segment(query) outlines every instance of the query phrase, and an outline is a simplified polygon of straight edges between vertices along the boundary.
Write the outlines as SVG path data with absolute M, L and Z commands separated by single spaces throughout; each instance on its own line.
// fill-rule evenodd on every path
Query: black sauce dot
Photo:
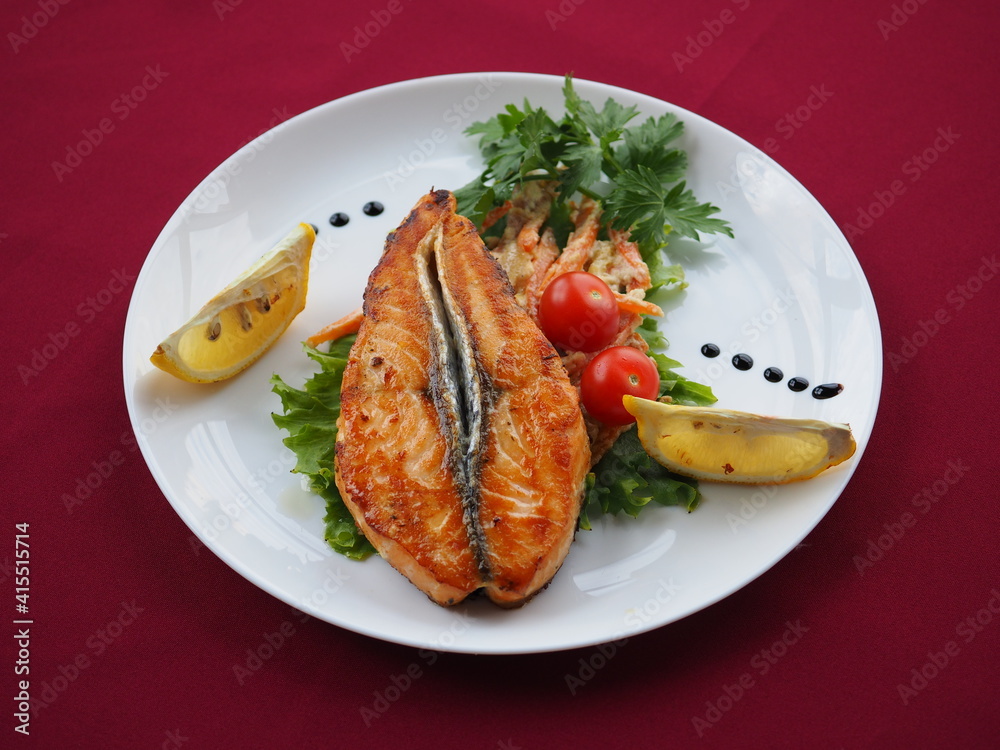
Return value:
M 706 357 L 713 358 L 719 356 L 720 350 L 718 346 L 714 344 L 708 343 L 701 347 L 701 353 Z
M 376 201 L 372 201 L 365 204 L 363 208 L 364 214 L 370 216 L 377 216 L 384 212 L 384 205 Z
M 800 377 L 793 377 L 788 382 L 788 387 L 793 391 L 799 392 L 805 390 L 809 385 L 808 380 Z
M 779 368 L 773 367 L 768 367 L 763 374 L 765 379 L 773 383 L 780 382 L 783 378 L 783 372 Z
M 314 233 L 317 234 L 319 233 L 319 228 L 314 224 L 310 223 L 309 225 L 313 230 Z
M 339 227 L 345 226 L 349 222 L 350 218 L 348 215 L 342 212 L 337 212 L 330 216 L 329 222 L 332 226 Z
M 744 353 L 733 355 L 732 362 L 733 366 L 740 370 L 744 370 L 745 371 L 751 369 L 753 365 L 753 359 L 748 355 Z
M 843 385 L 838 383 L 830 383 L 820 385 L 814 388 L 812 392 L 813 397 L 817 399 L 826 399 L 834 397 L 843 391 Z

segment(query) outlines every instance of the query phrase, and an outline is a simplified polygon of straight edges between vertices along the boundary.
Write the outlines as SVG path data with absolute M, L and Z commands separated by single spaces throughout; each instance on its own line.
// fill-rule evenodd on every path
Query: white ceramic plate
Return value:
M 693 513 L 655 506 L 639 518 L 597 518 L 593 532 L 580 532 L 563 567 L 547 589 L 521 610 L 502 611 L 481 600 L 448 610 L 437 607 L 378 557 L 359 564 L 332 553 L 322 539 L 323 501 L 303 491 L 270 414 L 281 407 L 268 382 L 274 372 L 298 386 L 314 369 L 301 350 L 300 340 L 357 306 L 386 236 L 430 187 L 456 189 L 481 170 L 477 149 L 461 130 L 524 98 L 560 114 L 562 78 L 532 74 L 490 73 L 454 75 L 403 82 L 347 96 L 286 121 L 237 152 L 192 192 L 158 236 L 137 280 L 125 328 L 123 355 L 126 401 L 141 451 L 166 498 L 201 541 L 241 575 L 288 604 L 336 625 L 381 639 L 429 649 L 477 653 L 545 652 L 616 640 L 675 621 L 726 597 L 766 571 L 796 546 L 825 515 L 847 484 L 869 440 L 879 400 L 882 356 L 876 309 L 863 272 L 845 238 L 815 199 L 780 166 L 739 137 L 693 113 L 632 91 L 577 80 L 580 95 L 600 105 L 608 96 L 639 107 L 644 116 L 675 112 L 687 125 L 682 144 L 690 153 L 689 185 L 700 199 L 716 203 L 735 230 L 736 239 L 708 237 L 706 243 L 679 242 L 672 246 L 673 258 L 684 264 L 691 287 L 668 307 L 663 327 L 671 341 L 670 355 L 686 364 L 686 375 L 712 385 L 722 407 L 851 423 L 859 445 L 855 458 L 812 481 L 776 489 L 703 484 L 704 504 Z M 156 370 L 147 359 L 157 344 L 301 220 L 318 225 L 307 307 L 276 346 L 249 370 L 229 382 L 207 386 L 182 383 Z M 825 401 L 764 380 L 762 371 L 770 365 L 814 383 L 842 382 L 844 393 Z M 748 352 L 757 364 L 746 373 L 728 363 L 735 352 Z M 705 342 L 718 343 L 724 355 L 710 360 L 699 354 Z M 373 218 L 361 213 L 367 201 L 383 202 L 385 213 Z M 335 211 L 349 214 L 350 224 L 334 229 L 327 220 Z

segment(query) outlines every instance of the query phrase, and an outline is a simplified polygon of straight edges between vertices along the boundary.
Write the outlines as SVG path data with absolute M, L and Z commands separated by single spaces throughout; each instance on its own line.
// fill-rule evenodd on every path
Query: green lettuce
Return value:
M 692 406 L 708 406 L 715 403 L 717 399 L 709 386 L 695 382 L 675 372 L 674 369 L 682 364 L 661 353 L 651 352 L 650 356 L 656 362 L 660 379 L 660 397 L 669 396 L 673 403 Z
M 580 529 L 591 530 L 590 513 L 603 513 L 616 515 L 622 512 L 635 517 L 652 502 L 664 506 L 681 506 L 691 513 L 701 501 L 697 480 L 673 474 L 651 458 L 642 446 L 633 427 L 622 434 L 587 476 L 584 506 L 580 518 Z
M 296 454 L 297 462 L 292 471 L 308 476 L 312 491 L 326 501 L 325 540 L 336 551 L 352 559 L 362 560 L 375 553 L 375 549 L 360 531 L 342 499 L 334 481 L 335 444 L 337 433 L 336 423 L 340 413 L 340 389 L 348 355 L 356 336 L 350 335 L 334 341 L 328 353 L 304 344 L 306 354 L 320 365 L 320 370 L 311 376 L 300 390 L 289 386 L 276 374 L 271 377 L 272 390 L 281 399 L 283 414 L 272 413 L 272 418 L 277 427 L 290 433 L 282 442 Z
M 697 480 L 672 473 L 649 456 L 641 445 L 634 427 L 630 427 L 618 439 L 587 476 L 584 505 L 580 520 L 580 528 L 587 530 L 591 528 L 590 513 L 617 515 L 623 512 L 635 518 L 652 502 L 664 506 L 680 506 L 691 512 L 697 507 L 701 499 Z M 660 352 L 650 351 L 650 355 L 656 363 L 660 379 L 660 397 L 669 396 L 672 402 L 692 406 L 708 406 L 718 401 L 710 387 L 688 379 L 674 370 L 682 364 Z M 645 317 L 638 330 L 652 350 L 666 348 L 668 343 L 653 317 Z

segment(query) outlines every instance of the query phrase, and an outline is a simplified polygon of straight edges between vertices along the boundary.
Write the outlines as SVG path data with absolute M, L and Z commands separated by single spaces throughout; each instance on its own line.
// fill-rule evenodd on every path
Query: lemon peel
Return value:
M 274 344 L 304 307 L 307 294 L 309 263 L 316 234 L 311 225 L 302 222 L 255 263 L 207 303 L 188 321 L 159 344 L 149 359 L 156 367 L 184 381 L 206 383 L 228 379 L 247 368 Z
M 713 407 L 700 407 L 669 404 L 626 395 L 622 398 L 626 410 L 636 417 L 638 436 L 644 448 L 651 457 L 673 472 L 703 480 L 743 484 L 781 484 L 808 479 L 852 457 L 857 447 L 849 425 L 810 419 L 778 418 Z

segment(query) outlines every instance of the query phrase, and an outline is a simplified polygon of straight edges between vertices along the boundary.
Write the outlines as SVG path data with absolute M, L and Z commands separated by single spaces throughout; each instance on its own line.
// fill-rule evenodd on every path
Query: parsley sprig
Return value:
M 628 125 L 639 113 L 635 106 L 626 107 L 609 98 L 600 110 L 577 95 L 571 75 L 566 76 L 563 88 L 565 114 L 558 121 L 526 100 L 521 108 L 509 103 L 503 112 L 487 120 L 474 123 L 465 132 L 480 137 L 479 146 L 487 167 L 477 178 L 455 192 L 459 212 L 480 225 L 487 212 L 510 199 L 515 188 L 527 180 L 555 180 L 559 185 L 555 203 L 557 207 L 579 193 L 601 202 L 613 228 L 630 231 L 645 258 L 664 245 L 670 232 L 700 241 L 700 233 L 734 235 L 728 222 L 712 216 L 720 210 L 711 204 L 699 202 L 683 180 L 689 159 L 683 150 L 670 145 L 683 134 L 683 124 L 671 113 L 649 118 L 637 125 Z

